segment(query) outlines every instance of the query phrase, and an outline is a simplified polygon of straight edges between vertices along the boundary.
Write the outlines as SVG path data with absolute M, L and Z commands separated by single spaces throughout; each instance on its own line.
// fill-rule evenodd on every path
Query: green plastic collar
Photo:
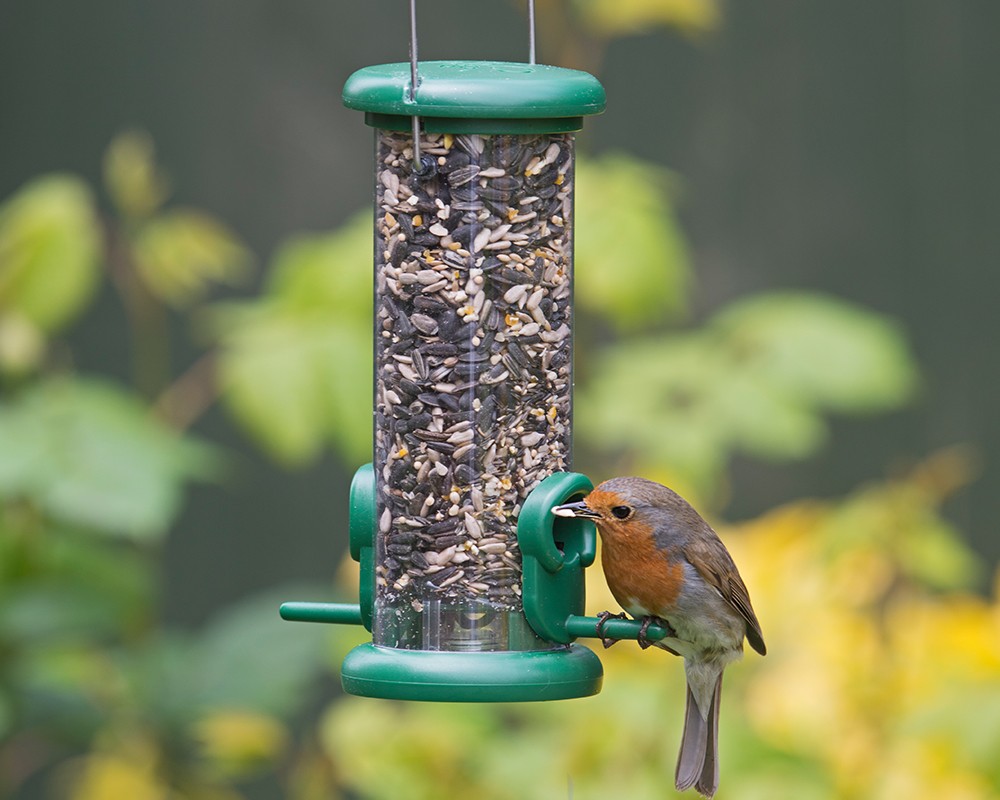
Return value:
M 366 122 L 375 127 L 408 130 L 412 116 L 421 116 L 425 130 L 432 132 L 528 133 L 573 131 L 582 127 L 582 117 L 602 113 L 606 105 L 605 92 L 598 80 L 586 72 L 544 65 L 483 61 L 429 61 L 419 63 L 419 79 L 415 100 L 410 100 L 410 65 L 406 63 L 376 65 L 357 70 L 345 83 L 342 102 L 349 108 L 366 112 Z
M 578 645 L 548 651 L 465 653 L 400 650 L 368 644 L 355 647 L 346 657 L 342 666 L 342 683 L 346 692 L 356 695 L 389 699 L 440 702 L 525 702 L 568 699 L 593 695 L 600 692 L 603 680 L 603 669 L 600 659 L 588 648 Z

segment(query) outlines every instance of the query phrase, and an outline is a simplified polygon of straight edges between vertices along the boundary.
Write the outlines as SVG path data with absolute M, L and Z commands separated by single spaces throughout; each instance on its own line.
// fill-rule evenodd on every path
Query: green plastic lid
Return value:
M 605 92 L 598 80 L 586 72 L 550 66 L 508 62 L 474 61 L 427 61 L 419 63 L 419 79 L 414 101 L 410 99 L 410 64 L 406 63 L 376 65 L 357 70 L 346 82 L 343 93 L 344 104 L 349 108 L 366 112 L 366 122 L 375 127 L 404 130 L 409 129 L 412 116 L 420 116 L 425 129 L 431 132 L 527 133 L 572 131 L 582 128 L 582 117 L 602 113 L 606 105 Z

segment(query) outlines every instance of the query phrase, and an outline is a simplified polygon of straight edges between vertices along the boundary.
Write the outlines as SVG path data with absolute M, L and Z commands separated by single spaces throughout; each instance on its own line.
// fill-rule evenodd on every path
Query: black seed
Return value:
M 489 184 L 492 189 L 508 193 L 520 188 L 523 182 L 515 176 L 502 176 L 492 179 Z
M 408 379 L 403 378 L 399 380 L 396 388 L 411 398 L 415 397 L 420 393 L 421 389 L 420 385 Z

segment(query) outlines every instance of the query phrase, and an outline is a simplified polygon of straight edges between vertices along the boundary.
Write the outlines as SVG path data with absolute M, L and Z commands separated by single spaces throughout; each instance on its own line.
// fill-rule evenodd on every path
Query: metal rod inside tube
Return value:
M 412 118 L 413 159 L 415 168 L 419 173 L 422 169 L 420 147 L 420 118 L 415 115 Z
M 409 92 L 411 102 L 415 101 L 418 78 L 418 51 L 416 17 L 416 0 L 410 0 L 410 54 L 411 82 Z M 413 155 L 414 168 L 419 172 L 422 167 L 420 149 L 420 126 L 419 117 L 415 115 L 412 118 Z

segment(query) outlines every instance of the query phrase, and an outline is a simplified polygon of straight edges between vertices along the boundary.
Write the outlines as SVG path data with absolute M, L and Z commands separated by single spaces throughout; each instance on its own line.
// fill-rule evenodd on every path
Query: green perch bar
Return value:
M 362 625 L 361 609 L 359 604 L 339 603 L 304 602 L 285 602 L 280 606 L 279 611 L 281 618 L 287 621 Z
M 344 603 L 298 602 L 286 602 L 281 605 L 279 611 L 281 618 L 288 621 L 362 625 L 360 605 Z M 633 640 L 638 638 L 641 622 L 611 618 L 606 621 L 603 627 L 604 634 L 610 639 Z M 566 621 L 566 630 L 573 638 L 599 638 L 596 632 L 599 618 L 594 616 L 570 615 Z M 647 630 L 647 640 L 658 641 L 667 637 L 669 631 L 653 623 Z

